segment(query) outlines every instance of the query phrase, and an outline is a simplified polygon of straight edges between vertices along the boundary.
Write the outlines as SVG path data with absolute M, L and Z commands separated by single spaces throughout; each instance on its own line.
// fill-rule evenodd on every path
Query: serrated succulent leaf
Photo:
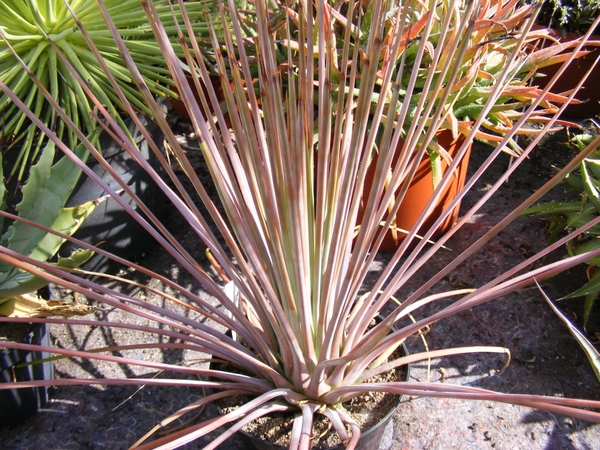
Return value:
M 587 241 L 581 244 L 576 246 L 573 251 L 573 255 L 580 255 L 600 248 L 600 239 L 596 238 Z M 596 256 L 585 261 L 589 265 L 593 265 L 600 266 L 600 256 Z
M 48 284 L 48 281 L 42 278 L 33 275 L 27 272 L 20 270 L 13 270 L 10 274 L 0 285 L 0 304 L 11 297 L 18 296 L 29 293 L 34 292 Z
M 98 204 L 98 201 L 90 201 L 81 205 L 73 207 L 63 208 L 59 215 L 55 220 L 51 227 L 52 229 L 68 236 L 73 235 L 81 225 L 85 219 L 93 212 Z M 32 258 L 41 261 L 45 261 L 54 256 L 58 251 L 65 240 L 60 237 L 47 232 L 28 256 Z
M 56 151 L 54 142 L 49 142 L 44 149 L 39 161 L 31 169 L 29 178 L 22 190 L 23 200 L 15 207 L 20 217 L 51 228 L 61 216 L 63 207 L 71 194 L 72 190 L 80 175 L 81 171 L 73 162 L 66 157 L 62 157 L 57 163 L 53 165 Z M 8 240 L 8 248 L 24 255 L 30 255 L 39 244 L 46 237 L 46 232 L 18 221 L 13 224 Z M 77 153 L 86 153 L 81 145 Z M 45 260 L 52 255 L 44 257 Z
M 582 210 L 576 214 L 569 214 L 568 217 L 567 226 L 576 229 L 588 224 L 592 220 L 597 217 L 597 213 L 594 206 L 590 204 L 584 206 Z
M 77 249 L 73 251 L 69 257 L 62 257 L 58 258 L 57 265 L 61 267 L 68 268 L 74 268 L 78 267 L 86 262 L 94 255 L 93 251 L 86 249 Z
M 22 189 L 22 201 L 15 207 L 20 217 L 48 227 L 52 224 L 64 204 L 56 195 L 50 183 L 52 165 L 55 153 L 55 146 L 54 142 L 48 142 L 38 162 L 31 168 L 30 177 Z M 31 250 L 43 236 L 46 232 L 18 221 L 13 224 L 8 240 L 8 248 L 27 256 Z
M 585 331 L 587 325 L 591 315 L 592 309 L 600 292 L 600 286 L 597 292 L 593 292 L 585 296 L 584 304 L 583 321 L 583 326 Z
M 573 173 L 571 173 L 563 179 L 574 189 L 578 192 L 583 192 L 584 188 L 582 179 L 580 175 Z
M 591 295 L 597 296 L 600 291 L 600 277 L 593 277 L 590 281 L 580 288 L 573 292 L 565 296 L 564 299 L 568 299 Z
M 594 184 L 593 179 L 590 175 L 587 169 L 587 165 L 583 164 L 581 172 L 585 192 L 587 193 L 590 201 L 595 208 L 596 212 L 600 212 L 600 194 Z
M 581 210 L 581 202 L 549 202 L 537 205 L 527 209 L 521 215 L 529 215 L 533 214 L 537 215 L 558 214 L 565 214 L 573 212 L 577 212 Z
M 12 297 L 18 297 L 35 291 L 47 285 L 48 281 L 40 277 L 38 277 L 24 271 L 14 268 L 11 270 L 0 274 L 0 305 Z M 78 267 L 87 261 L 93 256 L 94 252 L 86 249 L 77 249 L 72 252 L 70 256 L 58 258 L 56 266 L 67 269 L 73 269 Z

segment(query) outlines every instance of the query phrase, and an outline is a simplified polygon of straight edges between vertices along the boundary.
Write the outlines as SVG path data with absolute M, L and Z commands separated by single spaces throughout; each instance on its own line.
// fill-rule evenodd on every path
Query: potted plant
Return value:
M 88 151 L 79 144 L 79 136 L 69 129 L 68 121 L 73 121 L 90 140 L 109 155 L 111 140 L 97 131 L 98 125 L 93 117 L 91 97 L 98 98 L 133 136 L 139 135 L 134 126 L 119 119 L 124 107 L 110 81 L 124 89 L 119 91 L 140 113 L 151 114 L 140 101 L 141 95 L 133 88 L 133 81 L 124 76 L 124 63 L 115 46 L 111 44 L 110 33 L 95 2 L 65 2 L 61 1 L 35 2 L 4 1 L 0 3 L 0 82 L 11 88 L 18 99 L 1 96 L 2 140 L 1 172 L 8 178 L 2 183 L 3 212 L 19 214 L 15 222 L 1 229 L 3 234 L 1 245 L 37 260 L 52 261 L 66 239 L 47 232 L 51 229 L 69 236 L 79 230 L 79 237 L 98 244 L 102 238 L 115 241 L 113 235 L 100 235 L 96 226 L 107 218 L 126 220 L 129 215 L 114 211 L 106 201 L 81 231 L 81 225 L 104 199 L 101 187 L 92 199 L 84 179 L 78 184 L 80 169 L 65 157 L 59 160 L 52 143 L 39 128 L 28 120 L 17 104 L 17 99 L 32 109 L 55 134 L 76 150 L 84 162 Z M 127 39 L 132 58 L 145 74 L 144 78 L 154 95 L 170 96 L 168 71 L 160 57 L 160 50 L 143 18 L 143 11 L 138 1 L 112 2 L 105 3 L 106 8 L 118 17 L 114 26 Z M 35 293 L 48 282 L 4 263 L 0 269 L 0 315 L 12 318 L 26 318 L 85 313 L 89 308 L 40 297 Z M 16 420 L 35 411 L 46 394 L 45 390 L 29 390 L 17 395 L 17 391 L 7 391 L 1 402 L 6 405 L 3 423 L 10 417 Z M 69 243 L 53 263 L 65 268 L 73 268 L 87 262 L 94 253 Z M 14 375 L 14 362 L 40 358 L 41 353 L 12 350 L 3 353 L 5 363 L 2 367 L 3 381 L 10 381 Z M 151 181 L 137 173 L 137 177 L 118 159 L 118 155 L 110 154 L 121 173 L 133 186 L 141 186 L 138 192 L 146 199 L 157 194 L 146 187 Z M 51 363 L 18 368 L 19 377 L 42 376 L 50 372 Z M 199 4 L 190 2 L 187 9 L 194 16 L 192 28 L 199 33 L 206 29 Z M 44 326 L 23 326 L 33 334 L 25 333 L 30 343 L 48 342 Z M 143 237 L 143 230 L 129 220 L 127 244 Z M 160 14 L 167 24 L 173 11 L 162 6 Z M 90 89 L 87 93 L 78 83 L 77 77 L 86 80 Z M 63 107 L 64 116 L 55 114 L 54 101 Z M 138 139 L 129 138 L 140 145 L 146 158 L 150 153 Z M 21 221 L 32 221 L 47 229 L 39 229 Z M 94 55 L 87 41 L 97 44 Z M 23 402 L 23 415 L 16 409 Z M 170 29 L 169 36 L 174 37 L 177 31 Z M 14 405 L 9 408 L 8 403 L 12 398 Z M 91 268 L 99 268 L 96 261 Z M 7 206 L 5 198 L 9 190 Z
M 0 25 L 2 30 L 0 44 L 0 79 L 60 137 L 67 139 L 72 146 L 77 140 L 75 134 L 53 113 L 53 109 L 46 96 L 51 95 L 64 109 L 68 117 L 89 134 L 97 125 L 92 115 L 93 103 L 77 82 L 77 76 L 87 81 L 92 95 L 104 104 L 116 118 L 123 110 L 123 104 L 111 82 L 115 82 L 127 99 L 138 110 L 149 115 L 150 111 L 141 101 L 141 95 L 134 88 L 132 79 L 125 74 L 125 63 L 110 38 L 110 32 L 102 17 L 101 11 L 93 0 L 66 2 L 53 0 L 49 2 L 33 2 L 5 1 L 0 4 Z M 143 78 L 154 95 L 166 97 L 173 94 L 169 88 L 168 71 L 160 57 L 160 50 L 143 15 L 143 10 L 137 0 L 116 1 L 112 0 L 103 4 L 109 13 L 115 16 L 114 26 L 119 34 L 125 38 L 131 57 L 143 73 Z M 9 175 L 22 179 L 30 162 L 34 161 L 44 141 L 37 138 L 39 131 L 7 96 L 2 95 L 3 136 L 5 144 L 18 150 L 19 154 Z M 191 2 L 187 6 L 195 33 L 206 33 L 207 27 L 201 19 L 202 4 Z M 173 27 L 172 11 L 167 7 L 160 7 L 158 14 L 169 28 L 168 33 L 174 40 L 177 34 Z M 102 57 L 100 62 L 89 46 L 92 41 Z M 102 71 L 105 64 L 111 77 Z M 180 46 L 176 51 L 182 54 Z
M 583 85 L 578 98 L 584 102 L 579 104 L 572 104 L 567 107 L 563 116 L 576 119 L 584 119 L 592 117 L 600 113 L 600 96 L 597 91 L 596 86 L 600 78 L 600 68 L 594 65 L 595 61 L 600 53 L 600 32 L 598 27 L 591 27 L 592 23 L 600 14 L 600 7 L 595 0 L 548 0 L 542 3 L 538 19 L 539 26 L 546 30 L 547 36 L 538 45 L 544 46 L 558 42 L 562 43 L 574 40 L 589 32 L 591 36 L 585 49 L 586 54 L 579 59 L 576 64 L 572 64 L 557 80 L 552 91 L 556 93 L 567 92 L 575 88 L 578 82 L 591 71 Z M 551 65 L 539 70 L 540 75 L 534 80 L 534 84 L 545 87 L 558 70 L 560 65 Z M 534 3 L 528 0 L 522 3 Z
M 98 126 L 91 97 L 105 105 L 147 157 L 154 157 L 140 136 L 136 123 L 152 115 L 126 70 L 126 64 L 110 37 L 110 31 L 95 0 L 75 1 L 52 0 L 48 2 L 9 1 L 0 2 L 0 81 L 10 88 L 60 138 L 74 148 L 79 139 L 64 121 L 71 120 L 112 158 L 114 169 L 130 175 L 132 184 L 146 201 L 157 197 L 157 205 L 161 205 L 151 182 L 140 172 L 135 173 L 120 148 L 107 133 L 92 133 Z M 152 94 L 159 97 L 175 96 L 167 67 L 138 0 L 109 0 L 102 5 L 115 19 L 112 25 L 125 40 L 130 56 L 142 73 L 142 77 Z M 14 185 L 27 179 L 29 166 L 35 162 L 46 141 L 38 129 L 9 97 L 3 94 L 0 98 L 0 116 L 2 120 L 2 150 L 5 154 L 5 175 Z M 102 241 L 113 251 L 121 251 L 126 257 L 135 257 L 144 251 L 149 242 L 142 228 L 117 211 L 112 201 L 106 201 L 79 231 L 78 237 L 95 244 Z M 183 50 L 177 40 L 176 20 L 182 16 L 176 9 L 163 5 L 157 10 L 178 55 L 183 56 Z M 186 6 L 194 34 L 201 39 L 208 31 L 203 14 L 204 6 L 198 2 L 188 2 Z M 77 197 L 68 202 L 70 207 L 102 196 L 102 192 L 83 180 L 76 188 Z M 125 109 L 121 95 L 141 116 L 134 121 L 120 119 Z M 107 262 L 97 255 L 86 267 L 100 271 Z M 66 119 L 56 115 L 50 97 L 64 109 Z M 87 92 L 79 84 L 78 79 L 85 80 L 89 88 Z M 101 228 L 111 228 L 120 232 L 104 233 Z
M 82 222 L 96 208 L 96 201 L 66 209 L 65 204 L 81 172 L 68 158 L 62 157 L 55 163 L 55 143 L 49 142 L 42 152 L 40 159 L 31 169 L 29 178 L 20 192 L 17 206 L 7 205 L 7 190 L 3 181 L 0 185 L 0 228 L 3 232 L 0 245 L 39 261 L 50 262 L 66 239 L 74 233 Z M 15 318 L 85 315 L 90 311 L 89 307 L 62 302 L 39 294 L 49 284 L 45 280 L 4 262 L 0 267 L 0 316 Z M 0 353 L 0 382 L 43 380 L 51 379 L 53 375 L 53 364 L 49 361 L 37 364 L 32 362 L 51 356 L 45 352 L 11 349 L 2 349 Z M 47 399 L 47 388 L 42 386 L 23 390 L 16 389 L 0 391 L 0 401 L 3 406 L 0 412 L 0 423 L 13 424 L 23 420 L 35 412 Z M 50 346 L 45 324 L 25 324 L 18 326 L 2 323 L 0 327 L 0 335 L 5 339 L 18 339 L 19 333 L 24 334 L 22 341 L 33 345 Z M 91 251 L 82 249 L 73 253 L 68 257 L 59 258 L 52 263 L 58 267 L 73 269 L 91 257 Z M 85 147 L 79 146 L 77 153 L 84 158 Z M 62 237 L 49 233 L 48 229 L 60 232 Z M 0 179 L 2 179 L 2 159 L 0 155 Z M 18 215 L 11 214 L 11 210 Z
M 525 19 L 538 11 L 533 5 L 517 7 L 512 2 L 499 12 L 492 4 L 481 5 L 472 31 L 459 29 L 462 24 L 457 20 L 444 25 L 443 21 L 434 22 L 429 41 L 437 43 L 443 26 L 448 26 L 448 32 L 460 37 L 466 47 L 464 52 L 449 55 L 445 63 L 457 69 L 455 88 L 449 93 L 442 89 L 437 92 L 438 96 L 426 100 L 435 108 L 441 103 L 445 105 L 445 117 L 439 133 L 426 144 L 428 156 L 421 164 L 413 183 L 408 189 L 405 198 L 380 249 L 387 251 L 394 251 L 424 209 L 452 159 L 471 130 L 473 122 L 479 117 L 492 92 L 497 89 L 501 90 L 494 105 L 485 115 L 476 136 L 478 140 L 491 144 L 500 142 L 506 133 L 522 116 L 522 111 L 531 106 L 539 96 L 544 99 L 519 130 L 517 135 L 532 135 L 539 132 L 539 125 L 544 123 L 568 100 L 566 96 L 549 94 L 535 86 L 530 86 L 532 74 L 536 69 L 560 62 L 562 49 L 575 47 L 576 41 L 550 45 L 541 50 L 533 51 L 506 83 L 499 78 L 506 60 L 516 46 L 533 44 L 539 40 L 539 34 L 523 27 Z M 426 55 L 418 66 L 414 64 L 414 55 L 418 46 L 418 40 L 409 40 L 424 23 L 428 9 L 419 7 L 414 3 L 411 13 L 417 18 L 414 25 L 406 29 L 402 38 L 404 43 L 397 57 L 398 63 L 406 65 L 406 70 L 399 82 L 401 91 L 406 92 L 412 71 L 418 71 L 424 81 L 430 70 L 442 71 L 444 66 L 432 67 L 430 56 Z M 469 156 L 467 152 L 423 227 L 425 231 L 435 222 L 436 218 L 453 200 L 464 184 Z M 456 222 L 460 205 L 456 204 L 453 212 L 433 236 L 438 237 Z M 420 85 L 417 81 L 414 93 L 409 99 L 408 118 L 421 99 Z M 522 151 L 517 139 L 510 139 L 504 151 L 517 157 Z M 396 25 L 392 14 L 388 16 L 387 30 L 393 30 Z M 447 5 L 442 3 L 436 9 L 437 15 L 445 16 Z M 374 105 L 387 99 L 375 94 Z M 564 121 L 556 124 L 566 125 Z
M 600 181 L 600 173 L 598 168 L 600 163 L 599 149 L 597 148 L 582 161 L 578 168 L 565 177 L 565 182 L 569 187 L 570 199 L 565 201 L 555 201 L 538 204 L 526 211 L 527 214 L 533 214 L 545 217 L 548 223 L 547 232 L 547 243 L 551 244 L 568 231 L 579 229 L 586 227 L 577 241 L 568 242 L 565 247 L 570 255 L 580 254 L 591 248 L 595 248 L 600 245 L 597 226 L 587 228 L 588 224 L 598 217 L 600 208 L 598 201 Z M 589 281 L 580 288 L 564 297 L 569 298 L 584 297 L 584 307 L 582 320 L 584 331 L 588 323 L 592 309 L 600 292 L 600 274 L 597 269 L 600 264 L 599 258 L 593 258 L 586 262 Z M 594 132 L 587 132 L 572 136 L 569 141 L 569 145 L 579 150 L 583 150 L 586 146 L 592 142 L 597 134 L 598 128 L 596 124 Z
M 586 33 L 600 14 L 600 5 L 596 2 L 592 0 L 547 0 L 542 5 L 538 18 L 538 22 L 545 25 L 559 30 L 564 37 L 568 33 L 575 33 L 580 36 Z M 599 36 L 597 25 L 592 33 Z
M 433 67 L 422 81 L 417 70 L 411 73 L 407 91 L 402 93 L 398 82 L 407 67 L 396 62 L 405 30 L 415 25 L 414 4 L 404 3 L 394 10 L 397 27 L 387 35 L 387 1 L 333 5 L 321 0 L 307 8 L 303 2 L 285 4 L 287 41 L 280 40 L 268 3 L 259 0 L 247 15 L 232 4 L 219 5 L 224 22 L 224 53 L 214 38 L 219 69 L 229 68 L 232 80 L 221 77 L 228 122 L 210 85 L 197 103 L 151 2 L 143 5 L 188 111 L 219 199 L 213 202 L 172 129 L 159 120 L 173 158 L 189 182 L 188 190 L 163 159 L 172 184 L 168 185 L 144 159 L 136 160 L 156 181 L 198 240 L 208 248 L 222 274 L 232 282 L 228 291 L 186 251 L 191 241 L 179 242 L 149 210 L 143 215 L 128 207 L 115 190 L 107 186 L 105 190 L 149 231 L 181 269 L 190 273 L 212 300 L 166 276 L 114 256 L 120 262 L 156 281 L 150 286 L 116 276 L 101 284 L 0 247 L 0 260 L 82 294 L 127 316 L 120 320 L 55 319 L 53 323 L 141 331 L 158 339 L 102 349 L 56 348 L 58 354 L 154 368 L 174 374 L 167 378 L 75 378 L 54 381 L 60 384 L 95 384 L 184 385 L 213 391 L 163 420 L 133 447 L 138 448 L 175 448 L 225 426 L 204 448 L 214 448 L 246 424 L 279 411 L 291 414 L 290 448 L 310 449 L 314 418 L 324 416 L 347 449 L 355 447 L 362 433 L 357 421 L 344 410 L 344 402 L 367 392 L 503 401 L 599 421 L 598 401 L 495 392 L 472 387 L 409 381 L 372 381 L 374 377 L 414 361 L 472 352 L 509 353 L 502 346 L 437 349 L 400 357 L 393 352 L 407 339 L 441 319 L 529 285 L 600 254 L 599 249 L 532 268 L 547 252 L 540 252 L 483 285 L 470 289 L 449 289 L 438 284 L 548 190 L 593 150 L 588 146 L 565 169 L 433 277 L 399 303 L 393 303 L 394 294 L 439 250 L 454 232 L 468 222 L 531 151 L 538 137 L 451 230 L 432 245 L 427 241 L 543 99 L 539 97 L 492 150 L 489 157 L 413 249 L 408 251 L 408 243 L 419 230 L 429 212 L 425 210 L 376 282 L 364 287 L 370 264 L 392 220 L 385 219 L 393 192 L 400 190 L 392 205 L 397 210 L 427 146 L 446 121 L 446 102 L 426 103 L 445 89 L 450 94 L 458 79 L 448 56 L 465 51 L 465 44 L 445 27 L 434 45 L 429 39 L 434 22 L 459 20 L 459 29 L 472 29 L 481 3 L 448 0 L 445 17 L 432 13 L 439 2 L 428 2 L 422 29 L 415 35 L 417 67 L 427 53 Z M 512 49 L 483 107 L 433 195 L 439 196 L 504 87 L 523 62 L 522 41 Z M 123 356 L 116 352 L 144 348 L 200 352 L 235 366 L 235 371 L 212 369 L 208 364 L 189 366 Z M 221 417 L 210 417 L 144 444 L 155 431 L 212 401 L 249 394 L 243 405 Z M 373 183 L 365 208 L 371 219 L 355 230 L 368 163 L 377 144 L 379 152 Z M 349 18 L 371 21 L 363 45 L 351 47 Z M 193 81 L 208 80 L 209 72 L 198 51 L 187 54 L 189 65 L 197 64 Z M 133 63 L 128 68 L 149 105 L 155 105 Z M 96 106 L 115 135 L 123 134 L 99 101 Z M 0 389 L 46 385 L 50 382 L 0 383 Z M 450 302 L 429 315 L 422 308 L 444 298 Z M 340 24 L 346 25 L 342 49 L 337 48 L 336 32 Z M 52 133 L 53 142 L 70 158 L 78 158 Z M 259 67 L 258 94 L 253 88 L 252 67 Z M 421 95 L 409 119 L 408 112 L 412 95 Z M 373 107 L 374 92 L 390 99 Z M 6 343 L 9 348 L 30 349 L 32 344 Z M 557 118 L 552 116 L 541 132 L 551 130 Z M 245 46 L 254 46 L 256 59 L 248 57 Z M 96 159 L 105 166 L 102 156 L 86 143 Z M 135 156 L 135 148 L 122 139 L 126 151 Z M 42 124 L 30 110 L 24 109 L 33 123 Z M 125 43 L 113 33 L 117 46 L 125 52 Z M 389 165 L 397 154 L 399 162 L 388 175 Z M 144 295 L 137 297 L 126 288 L 142 289 Z M 199 211 L 194 194 L 200 199 L 206 212 Z M 86 175 L 104 185 L 99 177 L 87 170 Z M 277 61 L 280 51 L 285 55 L 285 65 Z M 415 92 L 416 81 L 424 82 L 420 92 Z M 130 188 L 117 177 L 121 189 Z M 250 23 L 257 32 L 247 34 Z M 372 320 L 385 312 L 380 322 Z

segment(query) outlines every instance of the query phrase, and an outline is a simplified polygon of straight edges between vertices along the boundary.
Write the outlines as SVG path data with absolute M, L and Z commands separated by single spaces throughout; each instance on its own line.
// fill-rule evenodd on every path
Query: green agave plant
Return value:
M 577 230 L 588 224 L 600 215 L 600 148 L 597 148 L 580 163 L 578 168 L 565 177 L 565 182 L 570 188 L 570 193 L 576 193 L 579 198 L 569 201 L 555 201 L 537 205 L 524 212 L 528 214 L 533 214 L 547 217 L 548 225 L 547 244 L 553 244 L 561 235 L 570 230 Z M 600 267 L 600 258 L 592 258 L 587 261 L 589 282 L 564 298 L 584 297 L 583 327 L 587 326 L 592 309 L 600 292 L 600 272 L 596 269 Z M 567 243 L 566 248 L 570 255 L 576 255 L 584 253 L 592 249 L 600 248 L 600 227 L 594 226 L 583 232 L 578 240 Z M 570 144 L 581 151 L 594 141 L 595 135 L 586 133 L 573 136 L 570 140 Z
M 150 113 L 144 104 L 124 61 L 111 36 L 114 31 L 125 40 L 129 56 L 138 67 L 148 88 L 156 96 L 176 96 L 169 88 L 172 83 L 161 52 L 148 23 L 139 0 L 110 0 L 102 4 L 102 8 L 114 18 L 110 29 L 104 19 L 102 9 L 95 0 L 0 0 L 0 81 L 6 85 L 60 137 L 68 137 L 70 147 L 76 146 L 77 138 L 57 116 L 34 77 L 40 82 L 80 129 L 91 132 L 97 125 L 93 115 L 94 103 L 90 98 L 91 94 L 117 118 L 123 111 L 122 101 L 105 72 L 106 67 L 127 99 L 142 113 Z M 0 99 L 0 116 L 3 122 L 2 133 L 5 144 L 21 146 L 9 175 L 22 179 L 30 162 L 34 161 L 43 144 L 36 127 L 5 94 Z M 158 8 L 158 16 L 165 25 L 165 32 L 173 40 L 175 53 L 183 57 L 175 23 L 181 21 L 181 12 L 166 5 Z M 185 7 L 195 36 L 208 35 L 203 13 L 206 9 L 206 2 L 188 2 Z M 89 83 L 91 92 L 86 95 L 74 76 L 75 72 Z M 100 52 L 101 62 L 90 48 L 91 41 Z
M 27 181 L 21 190 L 21 199 L 15 208 L 17 216 L 8 213 L 6 198 L 8 193 L 4 183 L 0 184 L 0 209 L 4 214 L 0 216 L 0 229 L 5 230 L 5 218 L 12 221 L 0 239 L 1 246 L 24 255 L 37 261 L 48 262 L 55 256 L 67 237 L 76 232 L 83 221 L 95 208 L 100 201 L 93 201 L 74 207 L 64 207 L 82 171 L 71 160 L 64 156 L 55 162 L 56 150 L 55 145 L 51 140 L 43 150 L 39 161 L 32 167 Z M 42 317 L 53 315 L 87 314 L 90 308 L 56 302 L 50 304 L 36 296 L 35 292 L 48 284 L 46 280 L 14 266 L 9 263 L 0 263 L 0 316 L 17 317 Z M 73 252 L 70 256 L 58 258 L 53 264 L 65 269 L 74 269 L 91 257 L 93 251 L 81 249 Z M 80 144 L 75 151 L 78 156 L 85 159 L 86 147 Z M 58 236 L 52 232 L 63 233 L 65 237 Z M 2 178 L 2 167 L 0 163 L 0 181 Z
M 94 173 L 24 104 L 18 106 L 63 151 L 154 236 L 178 268 L 203 287 L 202 294 L 172 278 L 109 254 L 100 247 L 91 247 L 153 280 L 147 286 L 122 277 L 109 277 L 106 284 L 0 247 L 0 259 L 126 316 L 109 315 L 106 321 L 91 319 L 20 319 L 144 335 L 139 341 L 102 348 L 52 348 L 57 355 L 163 371 L 163 378 L 76 378 L 0 384 L 0 389 L 47 385 L 122 385 L 189 386 L 207 394 L 168 415 L 132 447 L 173 449 L 219 430 L 219 434 L 204 447 L 214 449 L 246 424 L 276 411 L 291 415 L 290 449 L 310 449 L 315 416 L 324 416 L 347 449 L 355 447 L 362 433 L 359 424 L 344 410 L 344 402 L 368 392 L 486 400 L 512 403 L 600 422 L 600 401 L 493 391 L 448 383 L 404 381 L 372 382 L 371 377 L 416 361 L 474 352 L 510 354 L 504 347 L 482 346 L 434 349 L 400 357 L 393 352 L 407 339 L 420 336 L 424 328 L 450 316 L 528 286 L 600 254 L 600 248 L 550 264 L 537 264 L 545 255 L 600 222 L 600 217 L 482 285 L 471 289 L 451 289 L 442 282 L 575 168 L 600 142 L 597 138 L 548 182 L 417 289 L 404 293 L 402 304 L 394 303 L 380 322 L 374 321 L 408 282 L 479 211 L 534 148 L 538 135 L 497 181 L 478 196 L 479 200 L 444 237 L 430 244 L 431 236 L 544 100 L 537 96 L 501 139 L 452 203 L 413 248 L 409 246 L 479 129 L 528 57 L 523 51 L 534 16 L 524 17 L 516 44 L 507 55 L 491 89 L 465 140 L 419 219 L 376 281 L 368 282 L 368 272 L 392 219 L 386 219 L 389 204 L 398 209 L 433 136 L 448 123 L 446 101 L 461 78 L 459 68 L 451 62 L 468 50 L 479 14 L 495 5 L 499 19 L 513 15 L 517 1 L 484 1 L 438 0 L 416 3 L 399 3 L 391 10 L 387 1 L 329 3 L 325 1 L 273 3 L 257 0 L 250 11 L 239 10 L 232 1 L 217 6 L 223 25 L 223 35 L 212 34 L 227 115 L 222 112 L 216 90 L 207 82 L 196 98 L 152 1 L 142 4 L 192 122 L 200 153 L 212 177 L 210 183 L 200 177 L 191 162 L 192 150 L 181 145 L 132 60 L 125 58 L 127 67 L 155 120 L 164 132 L 170 158 L 152 146 L 170 179 L 168 183 L 143 159 L 134 159 L 154 178 L 191 232 L 182 242 L 138 200 L 124 181 L 117 178 L 121 187 L 139 203 L 144 214 L 135 211 Z M 220 417 L 204 418 L 146 443 L 156 431 L 211 402 L 241 395 L 251 396 L 238 408 Z M 190 241 L 205 245 L 238 294 L 229 296 L 219 280 L 189 253 Z M 202 360 L 178 364 L 136 356 L 141 349 L 174 350 L 212 355 Z M 192 38 L 185 58 L 197 86 L 211 75 L 200 48 Z M 125 150 L 135 158 L 137 153 L 101 101 L 93 102 L 104 126 L 120 137 Z M 418 43 L 413 65 L 402 54 L 405 32 L 418 25 L 419 30 L 411 39 Z M 365 200 L 362 195 L 371 154 L 380 151 L 372 189 Z M 101 154 L 77 127 L 72 128 L 95 159 L 108 168 Z M 363 43 L 354 46 L 352 32 L 368 20 L 370 26 Z M 415 7 L 428 9 L 422 26 L 410 20 Z M 127 55 L 127 42 L 114 31 L 112 37 L 122 53 Z M 356 230 L 359 207 L 364 202 L 367 220 Z M 184 12 L 181 27 L 189 36 L 194 32 Z M 227 362 L 234 370 L 208 366 L 211 360 Z M 83 91 L 90 92 L 85 78 L 73 73 Z M 34 349 L 32 345 L 8 342 L 7 348 Z M 57 115 L 67 117 L 61 105 L 49 99 Z M 444 299 L 444 304 L 431 314 L 424 308 Z M 567 55 L 567 64 L 577 56 L 583 41 Z M 554 116 L 539 131 L 545 133 L 556 125 Z M 123 105 L 134 119 L 135 106 L 124 100 Z M 441 22 L 435 46 L 429 38 Z M 208 196 L 207 188 L 216 188 L 218 201 Z M 14 101 L 17 97 L 3 84 L 0 88 Z M 399 26 L 389 30 L 390 12 Z M 390 100 L 372 103 L 375 93 Z M 427 60 L 431 71 L 416 71 Z M 117 80 L 108 73 L 112 86 L 118 89 Z M 103 11 L 108 24 L 115 19 Z M 392 159 L 401 161 L 390 171 Z M 414 323 L 408 318 L 421 314 Z

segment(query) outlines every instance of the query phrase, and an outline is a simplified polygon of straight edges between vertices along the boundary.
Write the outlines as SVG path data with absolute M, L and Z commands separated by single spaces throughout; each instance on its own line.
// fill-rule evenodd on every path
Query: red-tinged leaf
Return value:
M 548 66 L 565 62 L 568 59 L 573 55 L 567 51 L 573 49 L 580 43 L 580 38 L 566 43 L 558 43 L 535 51 L 529 54 L 525 67 L 527 69 L 532 67 L 543 68 Z M 588 40 L 586 43 L 584 48 L 575 54 L 574 59 L 580 58 L 590 53 L 592 50 L 585 50 L 586 47 L 596 47 L 600 46 L 600 41 L 594 41 Z

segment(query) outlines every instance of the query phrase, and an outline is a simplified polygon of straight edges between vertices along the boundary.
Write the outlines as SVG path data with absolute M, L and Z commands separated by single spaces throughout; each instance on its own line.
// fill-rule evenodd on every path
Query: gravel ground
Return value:
M 500 391 L 600 399 L 600 386 L 578 345 L 536 289 L 526 289 L 437 323 L 426 338 L 430 348 L 478 344 L 507 346 L 512 352 L 512 363 L 504 372 L 496 372 L 504 363 L 503 357 L 484 354 L 432 360 L 430 366 L 418 364 L 412 368 L 411 378 L 495 389 Z M 600 449 L 600 425 L 521 407 L 497 403 L 423 398 L 406 398 L 386 430 L 381 449 Z M 38 414 L 19 426 L 0 428 L 0 449 L 125 449 L 170 412 L 203 395 L 196 390 L 187 388 L 90 387 L 56 388 L 50 402 Z M 552 164 L 563 164 L 569 153 L 554 138 L 543 143 L 528 162 L 511 178 L 492 202 L 448 243 L 450 250 L 443 252 L 416 276 L 400 295 L 407 295 L 468 245 L 475 235 L 490 228 L 508 211 L 532 193 L 553 171 Z M 442 281 L 445 286 L 478 286 L 499 272 L 522 261 L 525 255 L 541 250 L 544 245 L 544 224 L 539 218 L 527 217 L 518 221 L 486 245 L 482 252 L 467 262 L 463 269 Z M 57 346 L 77 342 L 81 347 L 153 339 L 116 329 L 108 330 L 53 326 L 51 332 Z M 116 366 L 75 359 L 56 362 L 57 374 L 62 377 L 107 375 L 162 377 L 160 373 L 124 366 Z M 162 252 L 154 248 L 139 261 L 194 289 L 199 288 L 174 266 Z M 574 270 L 544 283 L 544 289 L 554 299 L 574 289 L 584 276 L 580 270 Z M 134 356 L 190 364 L 202 356 L 179 351 L 148 352 Z M 474 203 L 479 195 L 507 165 L 508 158 L 501 160 L 463 203 L 463 210 Z M 202 247 L 182 232 L 181 237 L 206 268 Z M 600 331 L 600 307 L 596 307 L 588 330 L 592 336 Z M 487 149 L 479 145 L 472 154 L 471 171 L 481 163 Z M 133 320 L 117 311 L 97 311 L 96 316 L 122 320 Z M 580 302 L 575 300 L 564 306 L 570 315 L 580 315 Z M 374 274 L 384 266 L 389 256 L 381 253 L 373 267 Z M 422 350 L 422 343 L 417 340 L 407 343 L 410 351 Z M 235 438 L 221 449 L 244 448 Z M 200 448 L 209 438 L 186 448 Z M 210 407 L 204 414 L 215 414 Z

